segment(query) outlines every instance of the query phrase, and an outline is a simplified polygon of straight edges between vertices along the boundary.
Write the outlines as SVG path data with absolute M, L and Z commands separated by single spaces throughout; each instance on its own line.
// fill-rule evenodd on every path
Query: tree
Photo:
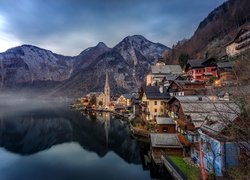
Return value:
M 89 105 L 91 105 L 91 106 L 96 104 L 96 98 L 94 94 L 90 99 Z
M 98 103 L 99 106 L 102 106 L 103 104 L 102 100 L 101 102 L 100 100 Z
M 188 53 L 181 53 L 181 55 L 179 57 L 179 61 L 178 61 L 181 67 L 184 68 L 187 63 L 187 62 L 189 58 L 189 57 Z

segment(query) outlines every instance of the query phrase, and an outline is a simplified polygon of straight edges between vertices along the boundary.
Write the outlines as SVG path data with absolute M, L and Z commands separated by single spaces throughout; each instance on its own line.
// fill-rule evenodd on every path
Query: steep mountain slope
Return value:
M 169 48 L 165 46 L 158 43 L 153 43 L 149 41 L 142 36 L 135 35 L 133 36 L 129 36 L 124 39 L 118 44 L 113 48 L 99 56 L 95 61 L 88 66 L 84 68 L 80 68 L 76 69 L 70 78 L 62 83 L 56 90 L 54 93 L 58 94 L 63 93 L 72 96 L 74 95 L 79 96 L 91 91 L 103 91 L 105 80 L 105 74 L 107 70 L 109 74 L 109 81 L 112 95 L 119 94 L 127 92 L 137 92 L 139 86 L 144 80 L 146 73 L 148 73 L 150 65 L 161 55 L 162 55 L 165 50 L 169 50 Z
M 95 47 L 91 47 L 86 49 L 79 54 L 79 55 L 74 57 L 75 67 L 76 68 L 81 68 L 81 69 L 86 67 L 94 61 L 97 57 L 106 52 L 110 49 L 103 42 L 99 42 Z
M 0 67 L 1 87 L 6 87 L 15 86 L 16 84 L 27 83 L 32 83 L 35 81 L 62 81 L 70 77 L 73 69 L 73 63 L 72 59 L 73 58 L 55 54 L 50 51 L 33 46 L 27 45 L 22 46 L 13 48 L 8 50 L 4 53 L 0 53 Z
M 177 61 L 178 63 L 178 59 L 181 53 L 188 53 L 190 58 L 201 58 L 205 56 L 211 57 L 211 56 L 219 58 L 225 54 L 225 44 L 233 39 L 240 28 L 249 28 L 250 22 L 250 0 L 228 0 L 209 14 L 199 25 L 193 36 L 189 40 L 180 41 L 173 47 L 172 58 L 176 64 Z

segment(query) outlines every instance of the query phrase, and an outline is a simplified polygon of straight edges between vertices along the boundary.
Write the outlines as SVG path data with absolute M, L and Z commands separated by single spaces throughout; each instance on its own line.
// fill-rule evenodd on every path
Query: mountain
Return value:
M 125 38 L 113 48 L 109 48 L 102 42 L 99 43 L 94 47 L 87 48 L 78 55 L 73 57 L 60 55 L 41 48 L 29 45 L 24 45 L 10 49 L 3 53 L 0 53 L 0 73 L 1 91 L 6 91 L 10 90 L 15 91 L 33 92 L 35 91 L 41 94 L 48 94 L 51 96 L 81 96 L 91 91 L 103 91 L 106 70 L 109 72 L 109 81 L 113 95 L 128 92 L 136 91 L 140 85 L 144 80 L 146 73 L 148 73 L 150 65 L 154 63 L 158 57 L 162 55 L 165 50 L 169 50 L 169 48 L 159 43 L 154 43 L 139 35 L 134 35 Z
M 111 90 L 111 95 L 118 95 L 122 93 L 131 92 L 137 92 L 138 88 L 144 80 L 145 76 L 149 71 L 150 66 L 154 63 L 159 56 L 163 54 L 165 50 L 169 50 L 169 48 L 163 45 L 158 43 L 154 43 L 139 35 L 135 35 L 133 36 L 129 36 L 125 38 L 118 44 L 114 47 L 105 52 L 96 58 L 92 63 L 85 67 L 83 66 L 78 68 L 73 72 L 72 76 L 61 84 L 54 92 L 54 93 L 58 94 L 62 93 L 70 95 L 70 96 L 77 95 L 79 96 L 87 92 L 96 91 L 103 91 L 104 86 L 105 82 L 105 74 L 107 70 L 109 74 L 109 82 Z
M 173 46 L 172 50 L 172 58 L 175 63 L 178 62 L 178 58 L 182 53 L 189 54 L 189 57 L 196 59 L 201 58 L 205 56 L 219 58 L 225 55 L 225 45 L 232 40 L 233 40 L 239 29 L 244 28 L 250 28 L 250 0 L 228 0 L 220 6 L 216 8 L 201 22 L 191 38 L 180 41 L 175 45 Z
M 55 54 L 50 51 L 33 46 L 27 45 L 21 45 L 23 46 L 16 47 L 8 50 L 4 53 L 0 53 L 0 65 L 1 87 L 5 87 L 14 86 L 21 83 L 32 83 L 35 81 L 62 81 L 70 77 L 73 69 L 73 62 L 71 57 L 62 56 L 62 55 Z

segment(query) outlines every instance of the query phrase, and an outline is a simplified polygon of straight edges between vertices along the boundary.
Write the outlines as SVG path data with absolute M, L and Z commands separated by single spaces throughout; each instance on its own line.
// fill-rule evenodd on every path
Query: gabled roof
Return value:
M 156 117 L 156 121 L 158 125 L 161 124 L 176 124 L 173 118 L 165 117 Z
M 177 74 L 181 74 L 182 72 L 181 66 L 179 65 L 154 65 L 152 66 L 151 67 L 151 73 L 154 74 L 170 74 L 168 73 Z
M 182 109 L 184 114 L 190 116 L 196 128 L 201 126 L 206 128 L 206 126 L 202 126 L 202 123 L 207 119 L 213 120 L 215 123 L 216 121 L 215 126 L 209 128 L 216 130 L 221 128 L 221 123 L 219 122 L 227 122 L 232 121 L 237 118 L 240 111 L 239 107 L 233 102 L 231 101 L 221 101 L 213 96 L 204 96 L 200 97 L 196 96 L 181 96 L 179 97 L 174 97 L 168 102 L 171 102 L 175 100 L 178 100 Z
M 210 61 L 215 61 L 215 59 L 213 58 L 210 58 L 206 59 L 198 59 L 188 60 L 187 65 L 186 63 L 185 71 L 186 69 L 186 72 L 189 67 L 194 68 L 202 68 L 206 67 L 206 63 L 208 63 Z
M 207 61 L 205 60 L 207 59 L 195 59 L 191 60 L 188 60 L 187 64 L 188 64 L 192 67 L 204 67 L 203 62 Z
M 148 100 L 149 99 L 169 99 L 170 97 L 169 93 L 166 91 L 166 87 L 162 86 L 163 90 L 162 94 L 160 91 L 160 86 L 145 86 L 144 85 L 143 90 Z
M 236 120 L 238 116 L 236 113 L 228 112 L 212 112 L 214 113 L 210 113 L 206 118 L 206 120 L 201 127 L 201 129 L 204 133 L 208 133 L 215 136 L 219 136 L 222 131 L 227 128 L 229 124 Z
M 153 133 L 151 134 L 150 135 L 151 143 L 152 147 L 156 147 L 169 148 L 181 148 L 183 147 L 181 143 L 179 142 L 178 135 L 176 134 L 157 133 Z
M 124 94 L 120 95 L 127 99 L 130 99 L 134 96 L 131 94 Z
M 203 82 L 193 82 L 186 80 L 173 80 L 175 81 L 171 82 L 167 90 L 168 92 L 169 90 L 172 86 L 173 83 L 174 85 L 174 83 L 178 85 L 176 86 L 178 86 L 182 89 L 202 89 L 200 90 L 204 89 L 205 90 L 206 89 L 204 85 L 204 88 L 194 88 L 196 87 L 192 88 L 187 88 L 184 86 L 188 84 L 197 85 L 202 85 L 205 83 Z
M 246 29 L 240 29 L 233 40 L 227 43 L 225 46 L 227 46 L 233 43 L 244 33 L 250 30 Z

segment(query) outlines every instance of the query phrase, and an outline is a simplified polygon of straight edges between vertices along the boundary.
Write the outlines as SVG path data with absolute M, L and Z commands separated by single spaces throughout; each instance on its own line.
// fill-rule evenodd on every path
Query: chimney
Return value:
M 202 97 L 200 95 L 198 98 L 198 101 L 202 101 Z

